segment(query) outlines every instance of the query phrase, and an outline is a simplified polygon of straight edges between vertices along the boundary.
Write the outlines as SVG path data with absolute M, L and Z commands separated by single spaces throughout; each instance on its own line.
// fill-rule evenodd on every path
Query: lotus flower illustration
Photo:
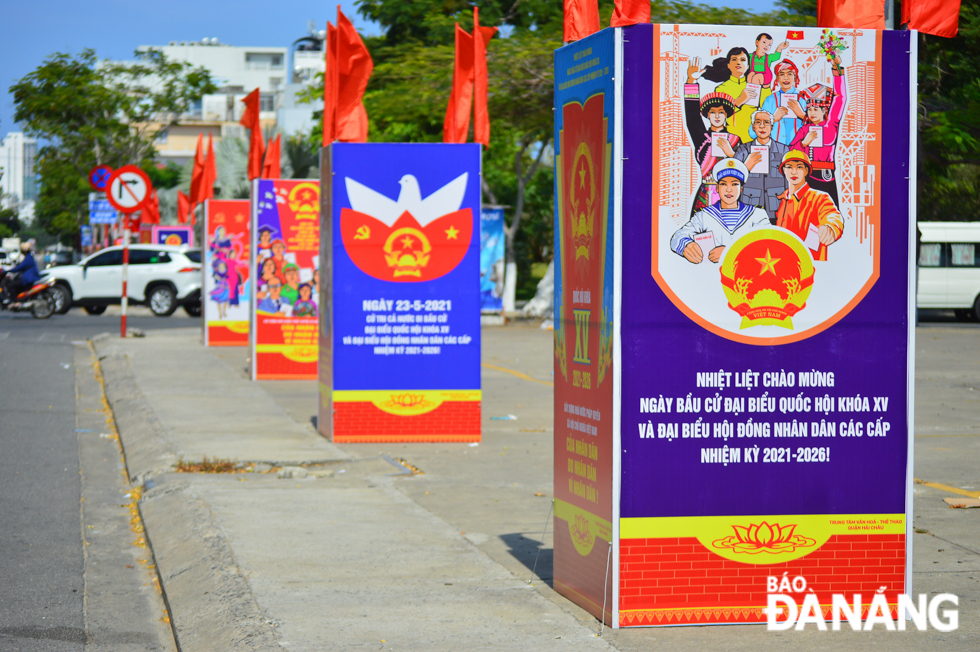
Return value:
M 764 521 L 760 524 L 753 524 L 748 526 L 732 525 L 735 534 L 713 541 L 712 545 L 717 548 L 730 549 L 737 553 L 756 554 L 763 552 L 774 554 L 793 552 L 798 548 L 803 548 L 815 545 L 815 540 L 794 533 L 796 524 L 782 526 L 775 524 L 769 524 Z

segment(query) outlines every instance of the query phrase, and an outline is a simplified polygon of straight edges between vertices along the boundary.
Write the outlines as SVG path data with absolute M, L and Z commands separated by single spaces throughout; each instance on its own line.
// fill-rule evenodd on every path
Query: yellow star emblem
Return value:
M 402 245 L 403 243 L 403 248 L 411 248 L 414 242 L 411 237 L 407 236 L 401 240 Z
M 444 232 L 447 234 L 447 239 L 457 239 L 457 234 L 458 236 L 459 231 L 452 226 Z
M 585 179 L 586 171 L 584 168 L 580 168 L 579 171 L 580 183 L 580 187 L 585 187 Z
M 770 272 L 776 275 L 775 268 L 776 263 L 780 262 L 781 259 L 772 257 L 769 249 L 767 248 L 766 254 L 764 258 L 755 258 L 761 265 L 759 275 Z

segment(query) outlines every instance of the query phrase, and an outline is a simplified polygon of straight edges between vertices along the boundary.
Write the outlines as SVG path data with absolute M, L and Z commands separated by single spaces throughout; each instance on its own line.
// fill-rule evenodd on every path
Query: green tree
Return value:
M 87 174 L 94 165 L 104 164 L 114 167 L 134 163 L 147 169 L 155 152 L 153 142 L 161 131 L 171 126 L 204 94 L 215 90 L 206 69 L 168 60 L 160 51 L 137 52 L 135 62 L 100 61 L 93 50 L 87 49 L 74 56 L 62 53 L 52 54 L 36 69 L 10 87 L 14 99 L 15 117 L 27 133 L 47 143 L 39 152 L 38 167 L 40 190 L 35 212 L 39 226 L 66 239 L 73 237 L 87 217 Z
M 964 220 L 975 221 L 980 210 L 980 80 L 976 75 L 980 59 L 980 0 L 962 0 L 958 35 L 952 39 L 919 34 L 918 90 L 919 94 L 918 127 L 918 220 Z
M 550 259 L 553 227 L 553 51 L 562 46 L 563 4 L 549 0 L 483 0 L 473 3 L 460 0 L 359 0 L 359 14 L 382 25 L 383 35 L 364 39 L 376 65 L 364 99 L 370 122 L 369 140 L 387 142 L 441 142 L 443 121 L 451 87 L 454 50 L 454 24 L 471 31 L 473 4 L 479 6 L 481 24 L 502 26 L 502 33 L 488 44 L 489 108 L 492 124 L 491 146 L 483 155 L 484 195 L 490 203 L 506 205 L 507 262 L 517 262 L 518 278 L 530 281 L 519 285 L 519 298 L 533 294 L 532 264 Z M 762 14 L 673 0 L 655 0 L 651 3 L 652 21 L 693 23 L 815 25 L 816 0 L 780 0 L 774 12 Z M 599 0 L 601 23 L 608 26 L 613 9 L 613 0 Z M 323 97 L 322 81 L 307 90 L 307 100 Z M 310 149 L 319 148 L 322 133 L 318 124 L 311 135 Z
M 17 210 L 11 208 L 0 208 L 0 238 L 5 237 L 11 237 L 22 229 L 22 225 L 19 219 Z M 3 195 L 2 189 L 0 189 L 0 201 L 2 201 Z

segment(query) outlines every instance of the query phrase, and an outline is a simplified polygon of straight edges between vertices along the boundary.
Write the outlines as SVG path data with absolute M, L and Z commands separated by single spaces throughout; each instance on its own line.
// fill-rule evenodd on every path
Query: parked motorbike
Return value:
M 51 290 L 57 280 L 53 278 L 44 278 L 35 283 L 28 289 L 23 290 L 9 301 L 0 302 L 0 310 L 6 310 L 12 312 L 19 312 L 30 311 L 36 319 L 47 319 L 54 313 L 56 306 L 56 300 Z M 0 279 L 4 276 L 0 273 Z

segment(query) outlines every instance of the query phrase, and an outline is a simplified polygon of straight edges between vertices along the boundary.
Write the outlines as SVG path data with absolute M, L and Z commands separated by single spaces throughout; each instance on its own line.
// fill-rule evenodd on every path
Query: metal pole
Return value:
M 123 249 L 122 280 L 121 313 L 121 337 L 126 338 L 127 320 L 127 309 L 128 303 L 127 289 L 128 271 L 130 230 L 129 225 L 130 214 L 124 214 Z

